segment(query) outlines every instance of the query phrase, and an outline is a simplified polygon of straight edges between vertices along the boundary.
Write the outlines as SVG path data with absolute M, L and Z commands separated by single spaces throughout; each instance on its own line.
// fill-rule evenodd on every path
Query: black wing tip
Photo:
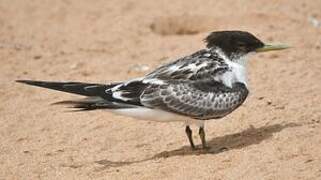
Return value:
M 31 80 L 15 80 L 15 82 L 20 83 L 25 83 L 25 84 L 33 81 Z
M 17 83 L 27 84 L 28 85 L 40 87 L 45 88 L 53 89 L 58 90 L 62 90 L 62 87 L 60 87 L 62 84 L 55 82 L 43 81 L 27 80 L 16 80 Z
M 38 85 L 42 83 L 42 81 L 27 80 L 17 80 L 14 82 L 20 83 L 32 85 Z
M 105 95 L 105 91 L 109 86 L 104 85 L 100 84 L 89 83 L 75 82 L 68 82 L 46 81 L 23 80 L 22 80 L 16 80 L 17 83 L 20 83 L 38 87 L 50 89 L 69 93 L 81 95 L 86 96 L 96 96 Z M 87 87 L 92 87 L 90 86 L 94 86 L 97 87 L 92 90 L 89 90 L 85 88 Z

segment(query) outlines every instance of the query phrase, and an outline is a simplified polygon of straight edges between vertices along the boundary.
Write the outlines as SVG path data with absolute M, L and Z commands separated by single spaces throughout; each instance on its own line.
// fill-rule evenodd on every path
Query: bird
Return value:
M 201 149 L 205 149 L 209 148 L 206 141 L 205 134 L 204 125 L 206 121 L 225 117 L 243 104 L 249 94 L 246 63 L 250 55 L 262 52 L 287 49 L 289 46 L 282 44 L 265 44 L 251 33 L 244 31 L 234 30 L 232 31 L 215 31 L 210 33 L 204 40 L 206 47 L 188 55 L 163 65 L 142 77 L 132 79 L 121 82 L 113 82 L 106 84 L 99 83 L 67 82 L 24 80 L 16 80 L 16 82 L 84 96 L 82 99 L 62 101 L 53 104 L 64 104 L 77 111 L 106 110 L 110 112 L 139 119 L 163 122 L 169 122 L 176 121 L 183 122 L 185 126 L 185 132 L 192 150 L 196 149 L 192 136 L 192 131 L 190 126 L 195 125 L 198 127 L 201 144 Z

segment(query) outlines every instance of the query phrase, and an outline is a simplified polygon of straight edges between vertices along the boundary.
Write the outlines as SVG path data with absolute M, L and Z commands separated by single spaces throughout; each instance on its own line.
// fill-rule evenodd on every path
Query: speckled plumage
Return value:
M 204 49 L 193 53 L 194 54 L 179 59 L 173 62 L 160 67 L 151 73 L 147 75 L 145 79 L 151 79 L 156 78 L 162 80 L 191 80 L 193 81 L 198 80 L 202 80 L 215 77 L 219 73 L 223 73 L 228 70 L 228 66 L 222 57 L 221 58 L 215 49 Z
M 218 49 L 204 49 L 165 65 L 161 66 L 151 73 L 142 78 L 139 78 L 124 82 L 107 85 L 78 83 L 72 82 L 50 82 L 24 81 L 29 84 L 87 96 L 91 97 L 84 100 L 70 101 L 60 102 L 66 104 L 72 104 L 74 108 L 82 110 L 109 109 L 138 108 L 145 107 L 143 108 L 157 109 L 177 114 L 191 118 L 202 120 L 213 119 L 222 117 L 230 113 L 243 103 L 247 96 L 248 92 L 245 82 L 240 82 L 236 81 L 231 84 L 224 84 L 224 75 L 233 72 L 233 66 L 223 57 Z M 229 80 L 233 77 L 228 76 Z
M 225 116 L 231 112 L 244 102 L 245 98 L 247 97 L 248 91 L 244 84 L 240 83 L 235 83 L 232 88 L 227 87 L 220 83 L 213 81 L 208 80 L 206 81 L 198 81 L 189 83 L 183 82 L 177 82 L 164 85 L 154 85 L 147 88 L 144 92 L 141 97 L 141 103 L 145 106 L 153 108 L 158 108 L 163 110 L 172 112 L 197 119 L 204 120 L 219 118 Z

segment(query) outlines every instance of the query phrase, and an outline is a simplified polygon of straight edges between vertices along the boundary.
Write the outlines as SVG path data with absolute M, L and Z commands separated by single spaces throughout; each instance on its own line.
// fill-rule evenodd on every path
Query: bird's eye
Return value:
M 246 44 L 243 42 L 237 42 L 237 46 L 242 47 L 246 47 Z
M 247 51 L 247 44 L 242 42 L 238 42 L 237 45 L 237 49 L 239 49 L 241 51 Z

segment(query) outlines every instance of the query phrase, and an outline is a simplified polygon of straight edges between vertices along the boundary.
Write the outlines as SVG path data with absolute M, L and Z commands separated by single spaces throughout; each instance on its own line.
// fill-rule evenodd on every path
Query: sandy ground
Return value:
M 54 1 L 50 0 L 0 0 L 0 178 L 1 179 L 292 179 L 321 179 L 321 0 L 304 1 L 276 0 L 265 1 L 255 0 L 198 1 L 174 0 L 153 1 L 145 0 L 99 0 L 95 1 L 75 0 Z M 108 82 L 142 76 L 160 64 L 188 54 L 204 47 L 202 40 L 211 30 L 237 29 L 250 31 L 266 42 L 285 42 L 295 47 L 283 52 L 268 53 L 255 55 L 249 63 L 250 95 L 243 106 L 228 116 L 218 121 L 211 121 L 206 124 L 207 138 L 211 147 L 209 151 L 191 151 L 182 124 L 139 121 L 101 111 L 82 113 L 67 113 L 63 107 L 49 105 L 54 102 L 77 97 L 69 94 L 31 87 L 15 83 L 15 79 L 28 79 L 62 81 Z M 196 132 L 194 136 L 197 143 L 201 143 Z

